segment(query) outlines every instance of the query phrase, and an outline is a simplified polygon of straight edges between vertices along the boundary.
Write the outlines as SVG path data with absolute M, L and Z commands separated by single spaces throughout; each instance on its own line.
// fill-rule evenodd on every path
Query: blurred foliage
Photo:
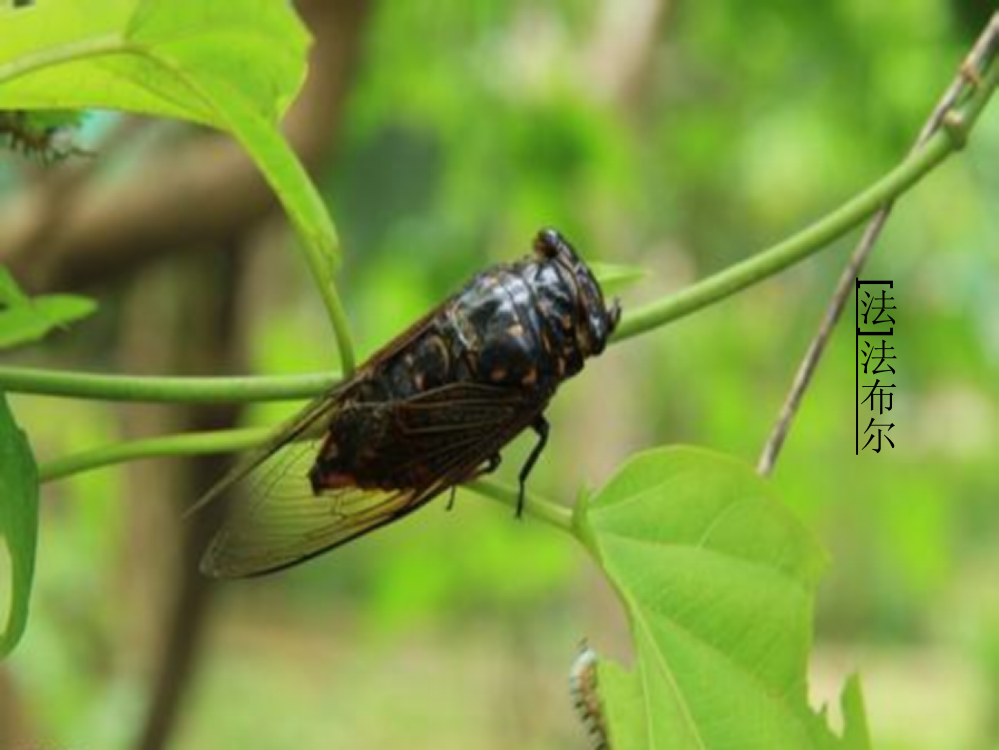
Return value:
M 379 4 L 333 161 L 320 177 L 344 241 L 341 287 L 363 357 L 488 263 L 519 257 L 540 225 L 561 227 L 588 258 L 650 269 L 643 286 L 622 292 L 625 307 L 688 284 L 787 235 L 862 187 L 901 158 L 974 37 L 987 2 L 692 3 L 667 4 L 633 70 L 621 72 L 621 85 L 599 85 L 627 55 L 596 55 L 611 3 L 564 0 L 544 4 L 475 0 L 457 6 L 418 0 Z M 999 115 L 994 104 L 977 127 L 970 148 L 904 197 L 864 277 L 894 279 L 899 306 L 895 449 L 854 457 L 854 337 L 845 319 L 801 408 L 775 473 L 777 489 L 832 551 L 833 564 L 819 595 L 819 693 L 826 673 L 861 669 L 876 748 L 986 750 L 999 738 L 995 589 L 999 430 L 999 256 L 998 179 Z M 561 682 L 579 637 L 587 634 L 598 651 L 622 651 L 620 612 L 579 550 L 537 524 L 513 522 L 507 511 L 460 492 L 453 513 L 437 502 L 414 517 L 279 578 L 226 587 L 203 681 L 192 696 L 177 747 L 231 746 L 253 734 L 255 747 L 525 747 L 582 747 Z M 568 502 L 639 448 L 672 443 L 698 444 L 755 461 L 849 250 L 846 240 L 823 257 L 664 330 L 611 349 L 553 403 L 553 440 L 532 481 L 545 493 Z M 40 539 L 35 620 L 12 665 L 46 737 L 55 745 L 124 747 L 147 699 L 137 637 L 119 615 L 126 532 L 122 510 L 144 499 L 124 494 L 123 472 L 107 471 L 60 484 L 48 492 Z M 253 371 L 279 372 L 323 367 L 333 349 L 319 303 L 291 251 L 254 259 L 268 292 L 246 310 Z M 111 440 L 120 430 L 111 408 L 19 398 L 13 405 L 40 455 L 56 455 Z M 33 362 L 73 368 L 108 368 L 113 300 L 87 332 L 35 351 Z M 525 453 L 520 441 L 505 455 L 501 475 L 511 477 Z M 284 411 L 271 406 L 252 410 L 251 419 L 273 421 Z M 0 175 L 6 197 L 19 189 L 15 173 Z M 264 728 L 249 719 L 277 714 Z

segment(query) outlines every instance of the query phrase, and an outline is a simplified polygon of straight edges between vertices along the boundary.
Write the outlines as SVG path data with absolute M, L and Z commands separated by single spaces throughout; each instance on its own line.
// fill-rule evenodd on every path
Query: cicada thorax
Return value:
M 577 374 L 583 367 L 586 358 L 601 352 L 617 321 L 618 307 L 607 308 L 597 284 L 589 270 L 556 232 L 541 232 L 535 246 L 535 256 L 520 262 L 496 267 L 477 276 L 444 307 L 450 323 L 457 335 L 457 354 L 465 361 L 471 378 L 480 382 L 551 395 L 562 381 Z
M 550 394 L 557 384 L 551 360 L 547 334 L 543 331 L 537 301 L 531 288 L 525 264 L 510 264 L 479 275 L 444 308 L 459 363 L 460 376 L 485 385 L 522 390 L 534 394 Z

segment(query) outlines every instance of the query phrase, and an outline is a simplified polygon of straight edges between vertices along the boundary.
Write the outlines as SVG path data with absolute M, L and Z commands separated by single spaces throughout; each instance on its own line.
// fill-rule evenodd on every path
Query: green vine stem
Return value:
M 556 502 L 541 496 L 536 493 L 531 492 L 524 495 L 524 512 L 552 526 L 568 533 L 573 534 L 572 510 Z M 518 504 L 519 494 L 518 489 L 491 480 L 477 479 L 462 486 L 478 494 L 516 509 Z
M 340 357 L 340 366 L 348 377 L 354 374 L 356 364 L 353 343 L 346 313 L 336 288 L 332 269 L 328 261 L 328 256 L 310 239 L 305 229 L 299 229 L 302 237 L 300 244 L 314 280 L 317 285 L 330 321 L 332 325 Z M 340 253 L 339 240 L 331 220 L 328 227 L 332 237 L 327 239 L 333 245 L 327 250 L 334 258 Z
M 249 449 L 260 445 L 272 432 L 267 428 L 246 428 L 242 429 L 184 433 L 116 443 L 103 447 L 74 454 L 42 464 L 39 468 L 39 480 L 44 483 L 53 481 L 91 470 L 140 459 L 227 453 Z
M 840 207 L 798 233 L 760 253 L 736 264 L 669 297 L 648 304 L 624 316 L 614 336 L 614 341 L 622 341 L 662 326 L 755 284 L 797 263 L 827 246 L 830 242 L 863 223 L 885 203 L 904 192 L 955 150 L 953 143 L 946 135 L 940 134 L 931 140 L 923 150 L 901 164 L 873 185 Z
M 328 392 L 340 379 L 338 374 L 310 373 L 277 377 L 244 376 L 236 377 L 135 377 L 0 366 L 0 390 L 40 395 L 128 402 L 207 403 L 244 403 L 306 399 Z

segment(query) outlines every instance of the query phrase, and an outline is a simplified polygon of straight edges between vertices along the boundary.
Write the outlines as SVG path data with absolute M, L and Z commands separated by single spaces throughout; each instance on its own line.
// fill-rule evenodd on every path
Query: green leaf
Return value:
M 31 298 L 22 292 L 5 268 L 0 267 L 0 349 L 7 348 L 40 339 L 56 328 L 65 326 L 91 314 L 96 308 L 96 303 L 86 298 L 68 295 L 49 295 Z
M 646 270 L 639 267 L 598 262 L 587 263 L 599 283 L 604 294 L 610 296 L 643 280 L 649 274 Z
M 0 265 L 0 306 L 16 306 L 27 302 L 29 298 L 22 291 L 7 269 Z
M 335 231 L 319 195 L 277 126 L 301 86 L 306 72 L 307 32 L 287 2 L 268 0 L 52 0 L 4 17 L 4 43 L 0 48 L 0 109 L 113 109 L 191 120 L 231 133 L 246 147 L 280 198 L 302 237 L 333 262 L 337 245 Z
M 0 658 L 9 654 L 21 638 L 26 626 L 34 568 L 38 520 L 38 483 L 37 468 L 27 440 L 15 423 L 6 402 L 4 394 L 0 391 L 0 592 L 9 587 L 6 624 L 0 638 Z M 3 610 L 5 598 L 0 596 L 0 614 Z
M 344 369 L 352 372 L 354 361 L 348 326 L 331 277 L 339 258 L 339 240 L 322 198 L 279 129 L 280 120 L 304 81 L 309 35 L 287 2 L 275 0 L 52 0 L 9 15 L 4 19 L 4 43 L 0 48 L 0 109 L 112 109 L 188 119 L 231 133 L 246 149 L 276 193 L 302 241 L 301 246 L 335 332 Z
M 5 17 L 4 44 L 0 51 L 0 109 L 81 109 L 105 107 L 192 120 L 223 128 L 229 123 L 225 105 L 231 99 L 243 99 L 262 120 L 277 121 L 299 89 L 305 74 L 304 55 L 309 36 L 287 3 L 264 0 L 50 0 L 29 10 Z
M 822 736 L 820 747 L 845 748 L 852 750 L 871 750 L 871 743 L 861 685 L 859 677 L 854 674 L 849 677 L 847 681 L 841 697 L 841 708 L 843 717 L 844 731 L 841 743 L 828 744 Z
M 85 118 L 84 113 L 70 110 L 35 110 L 24 113 L 25 124 L 33 130 L 43 132 L 51 130 L 77 129 L 82 125 Z
M 810 648 L 814 592 L 825 563 L 824 554 L 812 536 L 776 498 L 771 487 L 747 466 L 733 459 L 694 448 L 666 448 L 640 454 L 628 462 L 597 495 L 584 499 L 577 511 L 576 526 L 618 592 L 628 612 L 634 640 L 635 664 L 631 672 L 618 665 L 600 663 L 599 678 L 614 750 L 743 750 L 783 748 L 867 748 L 859 685 L 845 693 L 847 728 L 843 739 L 836 736 L 807 703 L 807 661 Z

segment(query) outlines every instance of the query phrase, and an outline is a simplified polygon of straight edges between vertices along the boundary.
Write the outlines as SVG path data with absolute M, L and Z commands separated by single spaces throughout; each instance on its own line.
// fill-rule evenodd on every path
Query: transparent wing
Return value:
M 322 435 L 327 428 L 333 412 L 339 404 L 332 393 L 315 399 L 297 414 L 281 426 L 263 445 L 249 453 L 224 475 L 183 514 L 186 519 L 219 497 L 232 486 L 242 481 L 252 474 L 258 474 L 264 464 L 271 464 L 266 470 L 276 479 L 279 467 L 288 460 L 287 447 L 297 441 L 301 441 L 309 437 L 316 438 Z M 281 454 L 281 459 L 275 462 L 270 459 Z M 314 446 L 316 441 L 312 440 L 308 443 Z
M 308 476 L 319 447 L 317 440 L 293 444 L 267 454 L 235 478 L 244 480 L 245 493 L 230 506 L 228 519 L 202 559 L 202 571 L 208 575 L 226 578 L 262 575 L 297 564 L 406 515 L 450 487 L 472 477 L 543 408 L 544 402 L 525 400 L 523 393 L 502 388 L 454 383 L 401 401 L 372 404 L 367 408 L 388 413 L 395 428 L 384 445 L 372 446 L 382 457 L 386 477 L 409 475 L 414 463 L 426 469 L 427 478 L 416 486 L 389 489 L 337 488 L 314 496 Z
M 295 565 L 397 518 L 416 507 L 414 490 L 376 491 L 348 487 L 314 496 L 308 478 L 308 472 L 314 460 L 317 447 L 314 443 L 304 443 L 284 449 L 256 471 L 243 496 L 232 503 L 224 526 L 212 542 L 201 561 L 202 572 L 213 577 L 228 578 L 262 575 Z

